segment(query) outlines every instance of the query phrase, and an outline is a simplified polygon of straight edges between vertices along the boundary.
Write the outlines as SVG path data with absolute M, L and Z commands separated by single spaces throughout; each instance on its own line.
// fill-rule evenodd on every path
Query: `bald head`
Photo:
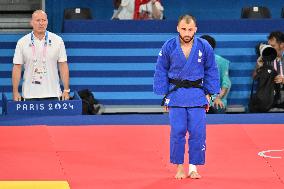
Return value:
M 45 33 L 48 23 L 47 14 L 42 10 L 37 10 L 32 14 L 32 18 L 30 23 L 33 29 L 34 34 L 37 35 L 41 35 Z
M 47 19 L 47 14 L 42 10 L 35 10 L 32 15 L 32 19 L 38 15 L 44 15 Z

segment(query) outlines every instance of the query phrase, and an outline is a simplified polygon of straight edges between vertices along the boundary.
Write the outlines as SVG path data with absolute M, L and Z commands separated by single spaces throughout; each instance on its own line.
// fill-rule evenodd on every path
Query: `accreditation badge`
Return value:
M 45 67 L 35 67 L 33 71 L 32 82 L 32 84 L 38 84 L 38 85 L 42 84 L 43 79 L 45 72 L 46 74 L 46 69 L 43 68 Z

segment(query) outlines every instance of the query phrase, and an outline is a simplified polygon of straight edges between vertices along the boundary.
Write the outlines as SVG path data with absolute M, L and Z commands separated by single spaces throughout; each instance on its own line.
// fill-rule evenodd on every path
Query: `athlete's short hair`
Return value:
M 190 23 L 190 21 L 193 21 L 196 27 L 197 25 L 196 18 L 193 16 L 189 14 L 184 14 L 186 15 L 181 15 L 178 19 L 178 24 L 182 21 L 180 20 L 184 20 L 185 18 L 186 22 L 186 23 Z

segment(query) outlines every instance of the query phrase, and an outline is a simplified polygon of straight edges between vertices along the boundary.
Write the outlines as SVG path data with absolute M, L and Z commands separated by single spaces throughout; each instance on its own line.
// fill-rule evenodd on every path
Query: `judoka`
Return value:
M 168 40 L 164 43 L 158 56 L 155 71 L 153 89 L 156 94 L 160 95 L 164 95 L 163 104 L 169 111 L 169 118 L 171 127 L 170 138 L 170 162 L 177 165 L 177 172 L 175 176 L 176 179 L 182 179 L 188 177 L 195 179 L 202 178 L 197 171 L 197 165 L 201 165 L 205 164 L 206 137 L 206 111 L 209 107 L 209 101 L 210 95 L 217 94 L 220 92 L 218 69 L 215 60 L 213 49 L 205 40 L 194 36 L 197 30 L 196 19 L 191 15 L 184 15 L 179 17 L 177 26 L 178 36 Z M 187 131 L 189 134 L 188 142 L 189 148 L 189 169 L 187 175 L 184 169 L 184 159 L 186 136 Z

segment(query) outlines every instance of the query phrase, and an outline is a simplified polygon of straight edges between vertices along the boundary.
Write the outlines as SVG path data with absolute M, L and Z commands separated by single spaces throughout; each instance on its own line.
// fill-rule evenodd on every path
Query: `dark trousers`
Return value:
M 48 97 L 46 98 L 34 98 L 26 99 L 28 98 L 24 99 L 23 97 L 22 101 L 46 101 L 44 100 L 48 101 L 55 100 L 61 100 L 57 97 Z

